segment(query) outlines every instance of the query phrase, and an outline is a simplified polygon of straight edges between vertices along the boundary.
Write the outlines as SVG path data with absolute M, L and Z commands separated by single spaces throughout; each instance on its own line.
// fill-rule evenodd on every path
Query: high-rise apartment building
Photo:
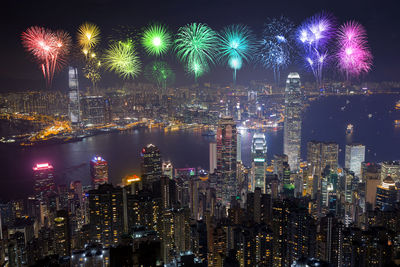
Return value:
M 301 132 L 301 126 L 302 122 L 301 118 L 302 106 L 302 98 L 300 77 L 298 73 L 293 72 L 289 74 L 286 81 L 285 98 L 285 110 L 284 133 L 284 152 L 288 157 L 288 161 L 291 171 L 297 171 L 299 167 L 300 161 Z

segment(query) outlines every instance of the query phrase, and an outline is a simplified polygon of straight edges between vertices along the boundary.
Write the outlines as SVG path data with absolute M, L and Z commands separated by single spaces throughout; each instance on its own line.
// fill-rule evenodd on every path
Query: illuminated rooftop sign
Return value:
M 33 169 L 34 170 L 42 170 L 51 169 L 54 167 L 48 163 L 42 163 L 40 164 L 36 164 L 35 168 L 34 166 Z

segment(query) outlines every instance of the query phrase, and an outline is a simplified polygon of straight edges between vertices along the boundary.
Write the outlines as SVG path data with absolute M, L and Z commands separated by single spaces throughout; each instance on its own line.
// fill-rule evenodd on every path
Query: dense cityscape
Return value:
M 253 19 L 258 13 L 254 10 L 248 14 L 243 3 L 233 2 L 244 9 L 243 24 L 210 20 L 210 24 L 195 22 L 202 8 L 221 4 L 194 4 L 199 10 L 182 12 L 165 8 L 178 17 L 149 15 L 148 4 L 141 3 L 143 14 L 122 24 L 125 7 L 105 1 L 83 3 L 78 13 L 57 11 L 55 16 L 31 14 L 14 27 L 9 22 L 9 35 L 18 38 L 18 47 L 9 50 L 26 56 L 31 61 L 9 66 L 15 76 L 3 68 L 9 57 L 0 66 L 0 234 L 0 267 L 44 266 L 96 266 L 172 267 L 185 266 L 240 267 L 250 266 L 313 267 L 400 266 L 400 84 L 396 67 L 384 62 L 384 50 L 394 49 L 391 43 L 384 47 L 376 45 L 380 32 L 375 29 L 369 34 L 370 22 L 362 11 L 343 13 L 333 3 L 307 12 L 297 4 L 287 12 L 273 11 L 273 3 L 266 19 Z M 88 4 L 95 12 L 82 21 L 81 12 L 89 10 Z M 6 4 L 13 14 L 21 7 L 17 4 Z M 371 15 L 385 21 L 386 6 L 385 12 Z M 210 8 L 209 14 L 218 14 Z

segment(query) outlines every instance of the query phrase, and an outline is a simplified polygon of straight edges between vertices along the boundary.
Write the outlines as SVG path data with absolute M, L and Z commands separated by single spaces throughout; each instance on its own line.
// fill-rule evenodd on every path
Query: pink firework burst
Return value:
M 338 39 L 336 56 L 337 62 L 339 69 L 345 73 L 348 80 L 351 77 L 358 77 L 362 74 L 370 71 L 372 64 L 372 60 L 373 58 L 370 50 L 368 46 L 367 35 L 364 27 L 360 24 L 354 21 L 351 21 L 346 23 L 339 28 L 338 35 Z
M 24 32 L 22 34 L 22 43 L 26 50 L 33 56 L 40 67 L 46 80 L 47 85 L 50 86 L 55 72 L 61 70 L 65 64 L 67 56 L 68 56 L 71 44 L 71 39 L 68 33 L 61 31 L 54 32 L 42 27 L 34 26 L 29 28 Z

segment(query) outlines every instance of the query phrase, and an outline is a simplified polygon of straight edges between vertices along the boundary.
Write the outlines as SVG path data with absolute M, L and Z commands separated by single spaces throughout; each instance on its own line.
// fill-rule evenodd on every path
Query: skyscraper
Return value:
M 54 225 L 55 243 L 55 247 L 56 253 L 60 256 L 69 256 L 71 252 L 71 242 L 70 229 L 68 212 L 65 210 L 59 210 L 56 212 L 56 216 L 54 219 Z
M 395 204 L 397 200 L 398 189 L 395 184 L 394 180 L 389 176 L 387 176 L 382 182 L 382 184 L 377 187 L 376 196 L 376 207 L 381 210 L 385 210 L 389 209 L 394 208 Z
M 141 164 L 142 176 L 143 184 L 145 184 L 149 185 L 158 180 L 162 174 L 162 167 L 160 151 L 156 146 L 152 144 L 149 144 L 143 148 L 141 152 Z
M 37 163 L 35 167 L 33 167 L 35 183 L 34 184 L 34 190 L 37 198 L 41 200 L 46 196 L 55 191 L 55 183 L 54 179 L 53 166 L 48 163 L 41 163 L 43 164 L 38 164 Z
M 299 167 L 300 159 L 301 133 L 301 124 L 302 98 L 300 77 L 298 73 L 293 72 L 288 75 L 286 82 L 285 97 L 285 110 L 284 133 L 284 152 L 288 157 L 288 161 L 291 171 L 297 171 Z
M 108 163 L 103 158 L 99 156 L 96 156 L 91 160 L 90 165 L 90 171 L 92 183 L 93 186 L 96 187 L 101 184 L 108 183 Z
M 267 153 L 267 146 L 264 133 L 255 133 L 253 136 L 251 150 L 252 156 L 251 187 L 253 192 L 256 187 L 261 188 L 262 192 L 265 193 L 265 184 Z
M 231 196 L 237 195 L 237 189 L 236 178 L 237 172 L 236 168 L 237 164 L 237 132 L 236 125 L 232 118 L 233 117 L 224 117 L 220 119 L 218 124 L 217 135 L 217 171 L 222 183 L 221 194 L 222 202 L 227 205 L 230 201 Z
M 325 142 L 311 141 L 307 143 L 307 158 L 308 166 L 312 175 L 316 175 L 320 178 L 324 169 L 328 166 L 332 171 L 337 172 L 338 162 L 338 144 L 333 142 Z
M 391 177 L 395 182 L 400 181 L 400 162 L 398 161 L 386 161 L 381 163 L 381 181 L 383 181 L 387 176 L 391 176 Z
M 69 70 L 69 104 L 68 109 L 69 107 L 69 117 L 72 124 L 73 125 L 79 124 L 81 120 L 80 109 L 80 97 L 78 79 L 78 73 L 77 68 L 71 67 L 70 65 Z
M 361 163 L 365 161 L 365 146 L 361 144 L 348 144 L 350 145 L 346 145 L 345 158 L 345 167 L 354 173 L 356 177 L 360 177 L 361 175 Z
M 213 174 L 217 168 L 217 144 L 214 142 L 210 142 L 209 147 L 209 152 L 210 170 L 210 174 Z

